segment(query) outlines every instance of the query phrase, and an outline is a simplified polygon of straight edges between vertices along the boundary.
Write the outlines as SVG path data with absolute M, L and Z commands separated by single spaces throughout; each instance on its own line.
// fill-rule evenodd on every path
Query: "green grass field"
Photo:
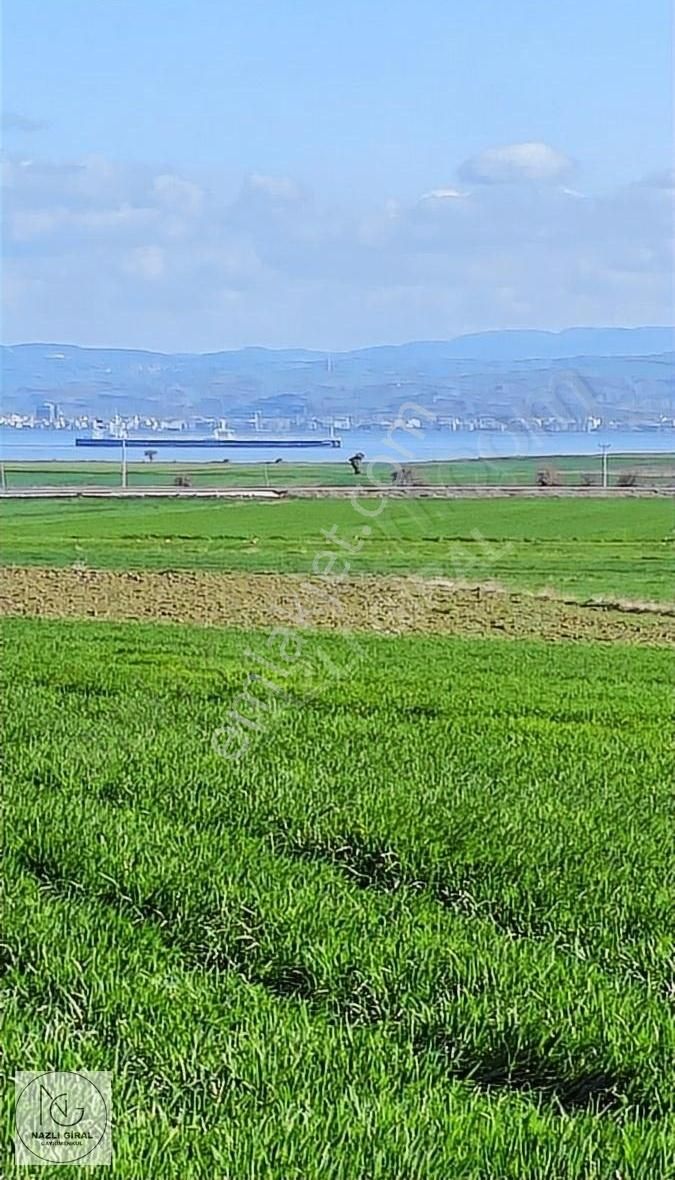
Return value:
M 130 487 L 171 486 L 177 475 L 188 475 L 194 488 L 252 487 L 337 486 L 369 485 L 373 480 L 388 483 L 395 466 L 388 462 L 377 462 L 377 454 L 391 455 L 393 451 L 373 442 L 373 453 L 366 456 L 363 475 L 356 478 L 348 462 L 351 449 L 342 449 L 340 460 L 318 463 L 286 461 L 275 463 L 273 454 L 268 463 L 247 463 L 228 461 L 201 463 L 132 460 L 128 465 L 128 481 Z M 562 456 L 436 461 L 411 464 L 420 482 L 435 485 L 501 485 L 531 486 L 535 484 L 537 472 L 546 468 L 556 472 L 561 483 L 572 486 L 583 483 L 585 476 L 597 484 L 602 483 L 600 458 L 596 455 Z M 7 461 L 4 465 L 7 488 L 78 486 L 119 486 L 121 479 L 120 457 L 114 461 Z M 617 454 L 610 457 L 610 483 L 614 484 L 623 473 L 634 473 L 638 484 L 644 486 L 675 486 L 675 454 Z
M 603 643 L 242 631 L 163 625 L 6 619 L 1 621 L 6 708 L 4 790 L 6 844 L 2 943 L 5 1069 L 109 1069 L 113 1073 L 115 1176 L 254 1180 L 671 1180 L 675 1125 L 675 1028 L 672 1021 L 673 895 L 668 883 L 674 840 L 671 743 L 672 653 L 666 648 Z M 102 568 L 324 572 L 331 555 L 351 574 L 416 572 L 587 596 L 671 600 L 674 509 L 667 499 L 475 500 L 345 501 L 6 501 L 0 505 L 4 563 Z
M 362 512 L 350 501 L 304 500 L 258 503 L 211 501 L 6 501 L 0 504 L 1 552 L 3 563 L 68 565 L 83 562 L 91 567 L 309 572 L 316 561 L 323 573 L 327 552 L 347 561 L 350 572 L 424 573 L 468 580 L 496 579 L 507 585 L 533 589 L 547 587 L 576 596 L 607 595 L 638 599 L 673 600 L 673 502 L 665 498 L 625 500 L 541 501 L 478 498 L 469 500 L 360 501 Z M 351 546 L 352 553 L 338 547 L 335 538 Z
M 170 627 L 4 621 L 7 713 L 5 788 L 7 861 L 3 943 L 4 1047 L 9 1068 L 112 1069 L 114 1082 L 116 1175 L 264 1180 L 589 1180 L 662 1180 L 673 1175 L 672 907 L 667 881 L 673 845 L 668 699 L 673 667 L 668 650 L 578 644 L 554 649 L 541 643 L 300 635 L 292 645 L 270 636 Z M 226 726 L 260 657 L 271 667 L 257 686 L 256 728 L 234 726 L 252 740 L 239 760 L 220 757 L 210 735 Z

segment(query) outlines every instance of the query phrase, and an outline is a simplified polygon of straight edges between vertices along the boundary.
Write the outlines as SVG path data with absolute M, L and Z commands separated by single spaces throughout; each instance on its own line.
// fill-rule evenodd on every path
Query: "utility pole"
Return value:
M 122 436 L 122 461 L 121 470 L 122 488 L 127 488 L 127 443 L 126 434 Z
M 0 487 L 3 492 L 6 490 L 6 481 L 5 466 L 3 461 L 0 461 Z
M 607 489 L 608 485 L 608 453 L 611 448 L 611 444 L 607 443 L 599 444 L 599 448 L 602 453 L 602 485 L 603 489 Z

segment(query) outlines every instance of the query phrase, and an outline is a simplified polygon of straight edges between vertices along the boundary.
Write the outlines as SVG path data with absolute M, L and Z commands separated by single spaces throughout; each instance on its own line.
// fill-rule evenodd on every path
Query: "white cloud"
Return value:
M 153 221 L 155 215 L 152 209 L 135 207 L 126 202 L 116 208 L 106 209 L 70 209 L 66 207 L 47 209 L 18 209 L 11 213 L 7 219 L 10 238 L 16 242 L 26 242 L 39 237 L 45 237 L 58 231 L 64 235 L 77 235 L 81 233 L 106 234 L 115 230 L 125 232 L 134 227 L 141 227 Z
M 17 112 L 11 111 L 4 111 L 2 114 L 2 128 L 3 132 L 33 133 L 44 129 L 48 124 L 42 120 L 38 120 Z
M 572 324 L 667 322 L 670 318 L 671 210 L 665 177 L 652 177 L 611 193 L 578 199 L 560 183 L 562 167 L 546 152 L 518 152 L 508 165 L 502 153 L 499 160 L 481 164 L 483 183 L 473 182 L 470 190 L 443 184 L 414 201 L 346 207 L 314 198 L 289 177 L 249 176 L 235 195 L 213 178 L 120 165 L 98 157 L 74 163 L 14 160 L 7 163 L 5 280 L 8 303 L 4 326 L 8 340 L 48 339 L 169 349 L 215 349 L 250 344 L 344 347 L 417 337 L 440 338 L 489 327 L 562 327 Z M 515 176 L 538 183 L 494 183 L 495 177 Z
M 289 177 L 277 177 L 254 173 L 248 177 L 244 187 L 254 193 L 259 193 L 275 201 L 292 202 L 301 198 L 302 192 L 299 185 Z
M 172 174 L 163 174 L 155 178 L 153 182 L 153 191 L 162 205 L 174 212 L 190 216 L 197 215 L 202 209 L 204 195 L 202 189 L 194 183 Z
M 128 253 L 124 260 L 124 269 L 133 276 L 149 281 L 159 280 L 165 273 L 165 261 L 163 249 L 155 245 L 146 245 L 137 247 Z
M 637 182 L 641 187 L 653 188 L 666 191 L 670 195 L 675 188 L 675 169 L 670 168 L 650 175 Z
M 440 202 L 465 198 L 469 195 L 466 191 L 461 191 L 455 188 L 449 187 L 435 189 L 422 195 L 420 201 Z
M 19 209 L 7 218 L 8 236 L 16 242 L 27 241 L 53 232 L 58 226 L 61 219 L 61 210 L 40 209 L 36 210 L 26 209 Z
M 572 160 L 547 144 L 539 142 L 527 142 L 491 148 L 469 159 L 461 166 L 459 173 L 462 178 L 472 183 L 491 184 L 528 182 L 548 183 L 560 181 L 572 171 Z

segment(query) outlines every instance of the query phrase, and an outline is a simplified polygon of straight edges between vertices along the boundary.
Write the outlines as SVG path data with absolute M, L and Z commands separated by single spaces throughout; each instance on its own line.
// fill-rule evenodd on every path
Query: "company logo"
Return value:
M 15 1158 L 17 1164 L 107 1164 L 111 1162 L 111 1074 L 103 1071 L 22 1072 L 15 1075 Z

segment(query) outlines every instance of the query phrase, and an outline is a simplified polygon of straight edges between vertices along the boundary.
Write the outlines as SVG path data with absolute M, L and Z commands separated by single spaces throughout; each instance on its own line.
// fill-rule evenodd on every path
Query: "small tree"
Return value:
M 157 451 L 153 449 L 148 449 L 144 451 L 144 456 L 147 460 L 152 462 L 156 456 Z
M 627 470 L 619 473 L 617 480 L 617 486 L 622 488 L 633 487 L 637 486 L 637 473 L 633 470 Z
M 355 475 L 360 475 L 362 472 L 362 464 L 365 457 L 364 453 L 358 452 L 351 456 L 348 460 L 352 468 Z
M 407 466 L 396 466 L 391 474 L 391 481 L 395 486 L 404 487 L 421 486 L 421 482 L 417 475 L 414 468 Z
M 558 474 L 554 469 L 549 467 L 538 471 L 536 477 L 536 484 L 540 487 L 549 487 L 558 486 L 560 482 Z

